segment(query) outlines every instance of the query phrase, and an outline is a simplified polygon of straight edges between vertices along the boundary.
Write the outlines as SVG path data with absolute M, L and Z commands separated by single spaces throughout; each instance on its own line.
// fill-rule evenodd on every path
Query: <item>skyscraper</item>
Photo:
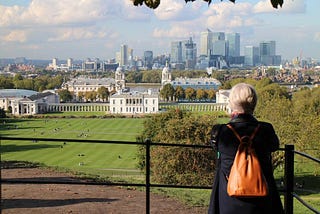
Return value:
M 121 45 L 120 54 L 120 66 L 126 66 L 128 63 L 128 46 L 124 44 L 125 45 Z
M 153 64 L 153 52 L 151 51 L 144 51 L 144 66 L 149 69 L 151 69 Z
M 247 66 L 255 66 L 259 63 L 260 59 L 259 47 L 250 46 L 246 46 L 244 50 L 244 64 Z
M 197 48 L 195 43 L 193 42 L 191 37 L 190 36 L 189 41 L 188 39 L 184 45 L 185 47 L 185 60 L 184 60 L 186 63 L 186 69 L 193 69 L 195 68 L 197 53 Z
M 279 65 L 281 62 L 281 56 L 277 55 L 276 54 L 276 42 L 274 41 L 264 41 L 259 44 L 260 49 L 260 58 L 261 64 L 266 65 Z
M 228 42 L 229 52 L 228 50 L 229 56 L 233 57 L 237 57 L 240 56 L 240 34 L 238 33 L 230 33 L 226 35 L 226 37 Z
M 208 29 L 206 29 L 206 31 L 200 33 L 200 55 L 206 56 L 210 56 L 210 55 L 212 51 L 212 36 L 213 36 L 212 32 Z
M 175 42 L 171 42 L 171 63 L 182 63 L 182 43 L 181 41 L 177 41 Z
M 223 32 L 214 32 L 212 35 L 212 55 L 217 55 L 224 56 L 224 57 L 228 56 L 228 44 L 226 40 L 225 39 L 225 33 Z

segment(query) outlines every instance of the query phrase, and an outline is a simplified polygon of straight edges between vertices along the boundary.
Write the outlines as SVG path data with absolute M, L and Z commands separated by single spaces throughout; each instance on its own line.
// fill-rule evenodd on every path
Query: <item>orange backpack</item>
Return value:
M 240 142 L 228 179 L 228 183 L 227 190 L 229 196 L 236 197 L 257 197 L 266 196 L 268 193 L 267 184 L 254 148 L 252 146 L 252 141 L 256 134 L 260 126 L 259 124 L 254 131 L 250 136 L 242 136 L 241 138 L 234 128 L 229 124 L 226 126 L 231 129 Z

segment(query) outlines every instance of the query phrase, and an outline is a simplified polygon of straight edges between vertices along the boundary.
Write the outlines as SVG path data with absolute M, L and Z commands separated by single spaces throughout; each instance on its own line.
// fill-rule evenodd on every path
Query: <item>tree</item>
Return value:
M 209 89 L 206 91 L 208 99 L 213 100 L 216 98 L 216 91 L 213 89 Z
M 175 90 L 175 91 L 174 95 L 177 100 L 180 101 L 180 100 L 185 98 L 185 94 L 184 90 L 181 86 L 177 86 Z
M 63 89 L 58 92 L 58 93 L 60 97 L 60 100 L 63 102 L 67 102 L 72 100 L 73 98 L 72 94 L 71 93 L 71 92 L 66 89 Z
M 197 89 L 196 92 L 196 99 L 198 100 L 202 100 L 207 98 L 207 94 L 205 90 L 203 89 Z
M 6 118 L 6 113 L 4 109 L 2 108 L 0 108 L 0 118 Z
M 152 9 L 156 9 L 160 4 L 160 0 L 132 0 L 134 5 L 136 6 L 143 5 L 143 3 L 148 7 Z M 270 0 L 271 4 L 274 8 L 278 8 L 278 6 L 282 7 L 283 3 L 283 0 Z M 207 4 L 211 4 L 212 0 L 202 0 L 209 3 Z M 196 0 L 185 0 L 186 3 L 191 1 L 192 2 Z M 234 3 L 235 3 L 236 0 L 228 0 L 230 1 Z
M 163 85 L 165 86 L 161 89 L 160 93 L 161 97 L 167 101 L 169 101 L 169 99 L 173 100 L 174 90 L 174 89 L 172 85 L 168 83 L 169 84 Z
M 108 98 L 110 94 L 107 88 L 103 86 L 99 88 L 98 89 L 97 93 L 99 98 L 103 100 L 103 101 L 108 100 Z
M 152 147 L 151 152 L 152 161 L 151 168 L 153 178 L 156 182 L 163 183 L 191 185 L 211 185 L 213 179 L 215 164 L 216 152 L 213 152 L 211 148 L 206 149 L 183 148 L 158 146 L 156 147 Z M 144 131 L 138 138 L 139 142 L 149 138 L 152 142 L 159 142 L 169 144 L 205 145 L 209 145 L 210 134 L 212 127 L 212 125 L 216 123 L 216 119 L 208 115 L 194 116 L 178 109 L 173 109 L 167 112 L 153 116 L 151 119 L 146 121 L 144 125 Z M 145 167 L 145 149 L 141 146 L 139 150 L 138 159 L 139 157 L 139 168 L 142 169 Z
M 189 87 L 185 89 L 185 95 L 186 99 L 190 100 L 194 100 L 196 97 L 196 90 L 190 87 Z

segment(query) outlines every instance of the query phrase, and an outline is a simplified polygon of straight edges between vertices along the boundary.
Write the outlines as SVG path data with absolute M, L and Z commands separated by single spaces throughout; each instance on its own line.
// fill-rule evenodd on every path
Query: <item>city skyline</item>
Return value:
M 8 58 L 25 57 L 29 59 L 50 59 L 54 58 L 63 59 L 71 58 L 75 59 L 96 58 L 105 59 L 116 58 L 116 53 L 120 51 L 122 43 L 133 49 L 133 55 L 142 57 L 145 50 L 152 50 L 154 56 L 162 54 L 170 54 L 171 42 L 185 40 L 191 36 L 196 44 L 199 52 L 200 44 L 200 33 L 208 28 L 214 32 L 239 33 L 241 40 L 240 53 L 244 56 L 244 47 L 249 45 L 256 46 L 262 41 L 274 40 L 277 44 L 277 54 L 284 56 L 281 58 L 290 60 L 296 57 L 310 57 L 320 60 L 320 15 L 317 11 L 320 6 L 320 0 L 285 0 L 282 9 L 273 9 L 269 0 L 247 0 L 243 2 L 238 1 L 234 4 L 227 0 L 221 1 L 213 1 L 210 6 L 201 0 L 186 4 L 184 0 L 162 0 L 158 9 L 152 10 L 145 6 L 135 7 L 130 0 L 113 1 L 109 0 L 70 1 L 36 0 L 24 0 L 16 1 L 0 0 L 0 58 Z

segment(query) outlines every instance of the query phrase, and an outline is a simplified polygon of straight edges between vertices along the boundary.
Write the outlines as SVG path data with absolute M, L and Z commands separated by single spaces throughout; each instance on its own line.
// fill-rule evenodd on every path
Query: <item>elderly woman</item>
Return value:
M 273 214 L 284 213 L 280 198 L 273 174 L 273 169 L 271 159 L 271 153 L 277 150 L 279 146 L 279 141 L 271 123 L 262 122 L 258 121 L 253 115 L 257 102 L 257 96 L 254 88 L 250 84 L 241 83 L 234 86 L 231 90 L 229 97 L 229 104 L 232 112 L 231 119 L 228 124 L 232 126 L 240 136 L 251 135 L 258 125 L 260 126 L 253 140 L 253 145 L 259 160 L 263 172 L 266 179 L 268 190 L 268 195 L 263 197 L 252 197 L 242 198 L 228 196 L 227 189 L 228 177 L 239 145 L 239 141 L 231 129 L 225 124 L 215 125 L 212 130 L 212 140 L 217 151 L 217 168 L 210 201 L 208 214 L 213 214 Z

